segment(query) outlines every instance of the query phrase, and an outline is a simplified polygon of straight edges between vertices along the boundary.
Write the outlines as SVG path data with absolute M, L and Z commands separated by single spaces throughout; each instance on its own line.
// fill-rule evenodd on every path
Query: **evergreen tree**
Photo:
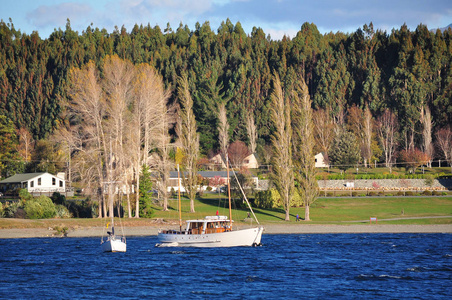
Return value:
M 355 166 L 359 162 L 360 156 L 360 151 L 358 143 L 354 134 L 350 132 L 345 130 L 341 130 L 334 140 L 331 151 L 329 156 L 331 164 L 340 169 L 345 171 L 347 169 Z

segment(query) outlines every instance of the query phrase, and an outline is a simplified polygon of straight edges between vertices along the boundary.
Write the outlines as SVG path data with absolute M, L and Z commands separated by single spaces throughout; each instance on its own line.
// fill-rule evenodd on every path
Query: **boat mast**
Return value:
M 182 220 L 181 209 L 181 205 L 180 188 L 181 188 L 180 185 L 179 167 L 179 164 L 177 164 L 178 181 L 178 201 L 179 215 L 179 219 L 180 231 L 182 231 Z
M 229 209 L 229 218 L 230 228 L 232 231 L 232 217 L 231 200 L 230 186 L 229 169 L 229 163 L 228 154 L 226 154 L 226 158 L 227 174 L 227 179 L 228 191 Z

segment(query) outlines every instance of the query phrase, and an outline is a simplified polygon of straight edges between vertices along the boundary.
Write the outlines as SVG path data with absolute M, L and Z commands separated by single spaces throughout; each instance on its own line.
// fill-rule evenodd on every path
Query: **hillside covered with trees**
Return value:
M 417 149 L 429 156 L 429 160 L 445 157 L 442 151 L 433 147 L 439 138 L 438 132 L 450 130 L 452 111 L 452 30 L 431 32 L 422 23 L 412 32 L 406 26 L 387 32 L 374 29 L 372 23 L 349 34 L 340 32 L 321 35 L 314 24 L 304 23 L 295 37 L 274 41 L 261 28 L 255 28 L 247 35 L 239 23 L 233 24 L 227 19 L 218 29 L 212 29 L 207 21 L 191 29 L 181 23 L 176 29 L 136 25 L 133 29 L 117 28 L 111 34 L 104 29 L 88 27 L 81 33 L 73 31 L 68 20 L 65 30 L 55 30 L 48 38 L 42 39 L 36 31 L 29 35 L 23 34 L 10 23 L 0 22 L 0 114 L 7 117 L 1 120 L 6 133 L 15 130 L 18 145 L 16 153 L 2 151 L 2 176 L 24 169 L 16 163 L 18 157 L 29 162 L 26 167 L 33 170 L 43 169 L 46 161 L 69 161 L 68 155 L 53 149 L 52 133 L 69 123 L 66 110 L 70 88 L 69 80 L 71 69 L 84 69 L 90 61 L 103 78 L 104 58 L 114 55 L 135 65 L 146 63 L 156 70 L 169 94 L 168 106 L 177 102 L 177 78 L 183 74 L 187 75 L 199 135 L 200 153 L 207 156 L 220 152 L 218 107 L 221 102 L 225 106 L 228 123 L 227 133 L 230 141 L 244 141 L 258 153 L 261 160 L 266 160 L 272 135 L 275 129 L 270 112 L 273 72 L 279 75 L 283 89 L 292 91 L 299 78 L 303 78 L 308 88 L 314 112 L 316 150 L 327 153 L 334 145 L 334 137 L 339 135 L 334 128 L 338 124 L 355 133 L 362 162 L 390 162 L 396 151 L 413 151 Z M 254 119 L 257 140 L 251 141 L 247 132 L 247 121 L 250 116 Z M 41 158 L 47 150 L 54 158 Z M 392 144 L 388 144 L 391 131 L 394 135 Z M 31 150 L 41 147 L 39 153 Z M 413 160 L 407 152 L 407 161 Z M 5 144 L 5 149 L 12 149 Z

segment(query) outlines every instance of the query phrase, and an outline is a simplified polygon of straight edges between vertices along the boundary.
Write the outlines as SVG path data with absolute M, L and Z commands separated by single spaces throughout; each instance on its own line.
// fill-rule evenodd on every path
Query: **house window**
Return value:
M 59 186 L 62 187 L 63 187 L 63 181 L 60 180 L 59 182 Z
M 248 164 L 249 162 L 249 160 L 245 160 L 245 164 Z
M 34 187 L 34 181 L 32 181 L 34 180 L 30 181 L 30 187 Z
M 38 178 L 37 185 L 40 186 L 41 184 L 41 178 Z
M 56 185 L 56 178 L 52 178 L 52 185 Z
M 317 159 L 315 159 L 315 162 L 317 162 Z

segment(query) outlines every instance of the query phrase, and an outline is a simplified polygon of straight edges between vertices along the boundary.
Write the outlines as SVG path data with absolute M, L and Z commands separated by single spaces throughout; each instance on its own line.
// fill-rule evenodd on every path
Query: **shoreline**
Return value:
M 354 224 L 346 225 L 294 224 L 268 224 L 264 226 L 264 234 L 337 234 L 341 233 L 346 234 L 375 233 L 452 233 L 452 224 L 424 225 L 399 225 L 377 224 L 364 224 L 358 225 Z M 63 237 L 63 235 L 57 233 L 55 229 L 51 228 L 14 228 L 10 229 L 0 229 L 0 239 L 31 238 L 54 237 Z M 70 228 L 67 232 L 66 237 L 100 237 L 107 232 L 101 227 L 80 227 L 78 228 Z M 156 236 L 161 226 L 133 226 L 124 228 L 124 233 L 126 237 L 137 236 Z M 236 228 L 246 228 L 250 226 L 239 226 Z M 122 230 L 118 229 L 118 234 L 123 234 Z

